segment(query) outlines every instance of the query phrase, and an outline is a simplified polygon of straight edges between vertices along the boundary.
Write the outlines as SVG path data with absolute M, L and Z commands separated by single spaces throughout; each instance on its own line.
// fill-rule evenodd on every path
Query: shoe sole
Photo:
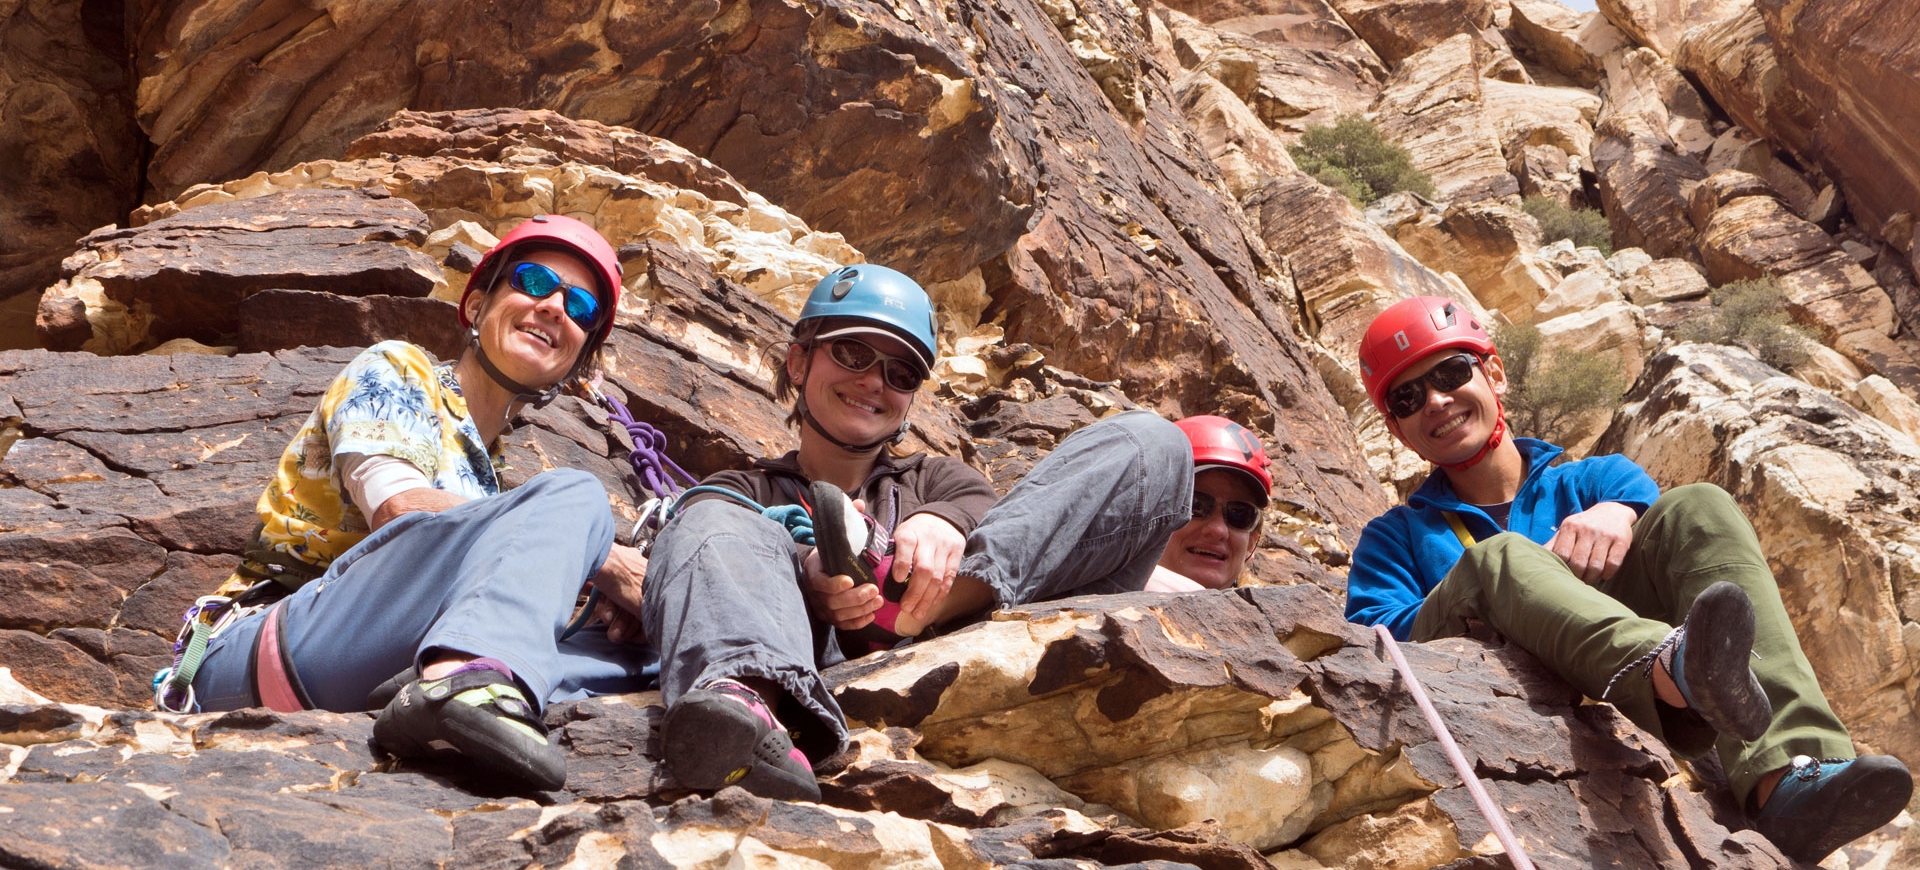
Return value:
M 1692 696 L 1688 703 L 1714 730 L 1750 742 L 1763 735 L 1772 722 L 1772 707 L 1749 667 L 1755 628 L 1751 601 L 1739 587 L 1725 581 L 1713 584 L 1696 599 L 1688 613 L 1683 668 Z
M 757 795 L 771 799 L 820 801 L 818 781 L 779 768 L 760 759 L 755 751 L 767 734 L 765 722 L 739 702 L 717 693 L 696 690 L 679 699 L 669 710 L 663 725 L 662 750 L 668 771 L 682 787 L 702 791 L 715 791 L 733 784 Z
M 1806 812 L 1772 820 L 1760 831 L 1784 854 L 1798 861 L 1816 863 L 1842 846 L 1887 824 L 1906 806 L 1913 793 L 1912 778 L 1904 766 L 1889 757 L 1860 758 L 1819 794 L 1819 801 Z
M 883 603 L 872 624 L 850 632 L 838 632 L 842 637 L 842 649 L 849 659 L 893 647 L 902 637 L 893 630 L 901 611 L 898 603 L 905 591 L 905 585 L 891 579 L 878 577 L 856 554 L 861 547 L 850 540 L 851 522 L 861 521 L 857 513 L 850 513 L 850 504 L 843 493 L 830 482 L 816 481 L 809 486 L 809 495 L 814 505 L 815 535 L 823 571 L 830 575 L 846 575 L 859 584 L 877 585 L 882 589 Z

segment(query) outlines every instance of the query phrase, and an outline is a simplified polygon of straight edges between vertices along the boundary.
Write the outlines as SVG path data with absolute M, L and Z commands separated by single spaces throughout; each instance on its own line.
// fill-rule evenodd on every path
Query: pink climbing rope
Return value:
M 1375 624 L 1374 630 L 1449 759 L 1516 870 L 1534 870 L 1534 866 L 1508 824 L 1500 807 L 1495 804 L 1467 761 L 1403 655 L 1396 641 L 1386 626 Z

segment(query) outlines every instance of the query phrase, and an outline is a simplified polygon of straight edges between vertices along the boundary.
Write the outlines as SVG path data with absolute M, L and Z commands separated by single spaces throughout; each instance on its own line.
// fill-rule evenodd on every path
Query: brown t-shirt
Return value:
M 916 513 L 931 513 L 953 524 L 963 535 L 970 534 L 997 500 L 997 494 L 983 474 L 955 458 L 920 454 L 897 458 L 883 452 L 866 481 L 850 496 L 865 500 L 868 514 L 890 531 L 902 520 Z M 737 491 L 764 506 L 799 504 L 795 494 L 804 491 L 809 481 L 800 470 L 796 450 L 778 458 L 756 460 L 752 469 L 722 471 L 710 475 L 701 483 Z M 724 496 L 700 494 L 693 501 Z

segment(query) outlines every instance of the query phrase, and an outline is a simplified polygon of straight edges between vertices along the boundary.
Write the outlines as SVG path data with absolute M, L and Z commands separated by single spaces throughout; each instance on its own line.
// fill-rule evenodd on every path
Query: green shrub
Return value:
M 1532 325 L 1510 324 L 1495 327 L 1494 338 L 1510 386 L 1503 401 L 1512 429 L 1518 435 L 1541 438 L 1556 443 L 1569 443 L 1579 436 L 1577 427 L 1581 419 L 1596 410 L 1615 406 L 1626 387 L 1624 373 L 1616 362 L 1601 354 L 1564 349 L 1545 349 L 1542 333 Z
M 1683 341 L 1712 343 L 1742 347 L 1770 366 L 1784 370 L 1792 370 L 1806 361 L 1812 339 L 1808 332 L 1790 321 L 1786 312 L 1787 299 L 1784 292 L 1772 278 L 1733 281 L 1713 290 L 1710 296 L 1712 306 L 1704 316 L 1692 318 L 1680 324 L 1675 333 Z
M 1359 114 L 1344 114 L 1337 117 L 1334 125 L 1309 127 L 1303 133 L 1299 143 L 1288 148 L 1300 169 L 1362 205 L 1398 191 L 1410 191 L 1429 198 L 1435 194 L 1431 177 L 1414 167 L 1406 149 L 1383 138 L 1374 124 Z
M 1598 210 L 1586 208 L 1571 209 L 1551 198 L 1542 196 L 1528 196 L 1523 199 L 1523 209 L 1540 224 L 1543 242 L 1550 243 L 1563 239 L 1571 239 L 1576 247 L 1594 247 L 1609 257 L 1613 252 L 1609 225 L 1604 215 Z

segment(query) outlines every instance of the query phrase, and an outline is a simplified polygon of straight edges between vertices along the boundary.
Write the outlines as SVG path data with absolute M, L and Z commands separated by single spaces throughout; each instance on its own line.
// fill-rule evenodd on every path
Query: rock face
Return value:
M 1828 699 L 1860 745 L 1906 757 L 1920 751 L 1920 734 L 1912 726 L 1919 700 L 1911 677 L 1920 658 L 1920 592 L 1913 584 L 1916 530 L 1908 506 L 1917 498 L 1911 471 L 1920 452 L 1911 437 L 1758 362 L 1741 350 L 1684 344 L 1654 356 L 1598 449 L 1632 457 L 1664 484 L 1708 480 L 1729 491 L 1746 510 L 1780 582 L 1782 594 Z M 1687 448 L 1688 443 L 1720 445 L 1711 453 Z
M 117 221 L 138 201 L 141 137 L 132 115 L 133 85 L 123 64 L 126 48 L 118 5 L 57 0 L 0 5 L 0 29 L 15 48 L 0 57 L 0 155 L 0 188 L 8 192 L 0 206 L 0 300 L 44 288 L 56 280 L 60 259 L 71 251 L 72 241 L 94 228 Z
M 661 712 L 655 693 L 553 705 L 545 717 L 571 758 L 568 790 L 528 799 L 462 791 L 473 783 L 457 767 L 381 762 L 369 751 L 367 714 L 237 712 L 182 717 L 49 704 L 14 690 L 3 708 L 11 782 L 0 789 L 0 851 L 87 866 L 130 864 L 158 852 L 182 867 L 279 860 L 521 866 L 632 861 L 684 867 L 815 861 L 838 867 L 1002 866 L 1061 858 L 1112 866 L 1154 860 L 1189 866 L 1257 868 L 1280 865 L 1335 868 L 1428 867 L 1485 856 L 1494 840 L 1369 632 L 1346 623 L 1322 591 L 1306 586 L 1184 595 L 1087 598 L 1000 613 L 993 621 L 935 641 L 841 665 L 825 674 L 858 732 L 823 784 L 826 805 L 768 802 L 734 790 L 689 799 L 655 761 Z M 1726 826 L 1728 811 L 1694 790 L 1663 750 L 1605 706 L 1587 706 L 1520 652 L 1462 639 L 1407 650 L 1469 759 L 1486 777 L 1531 856 L 1548 866 L 1614 860 L 1645 867 L 1788 866 L 1756 833 Z
M 1500 142 L 1491 133 L 1480 72 L 1493 57 L 1493 49 L 1474 35 L 1461 33 L 1401 62 L 1372 111 L 1383 135 L 1406 148 L 1417 168 L 1430 174 L 1442 199 L 1471 201 L 1519 193 L 1518 184 L 1506 168 L 1507 161 Z

